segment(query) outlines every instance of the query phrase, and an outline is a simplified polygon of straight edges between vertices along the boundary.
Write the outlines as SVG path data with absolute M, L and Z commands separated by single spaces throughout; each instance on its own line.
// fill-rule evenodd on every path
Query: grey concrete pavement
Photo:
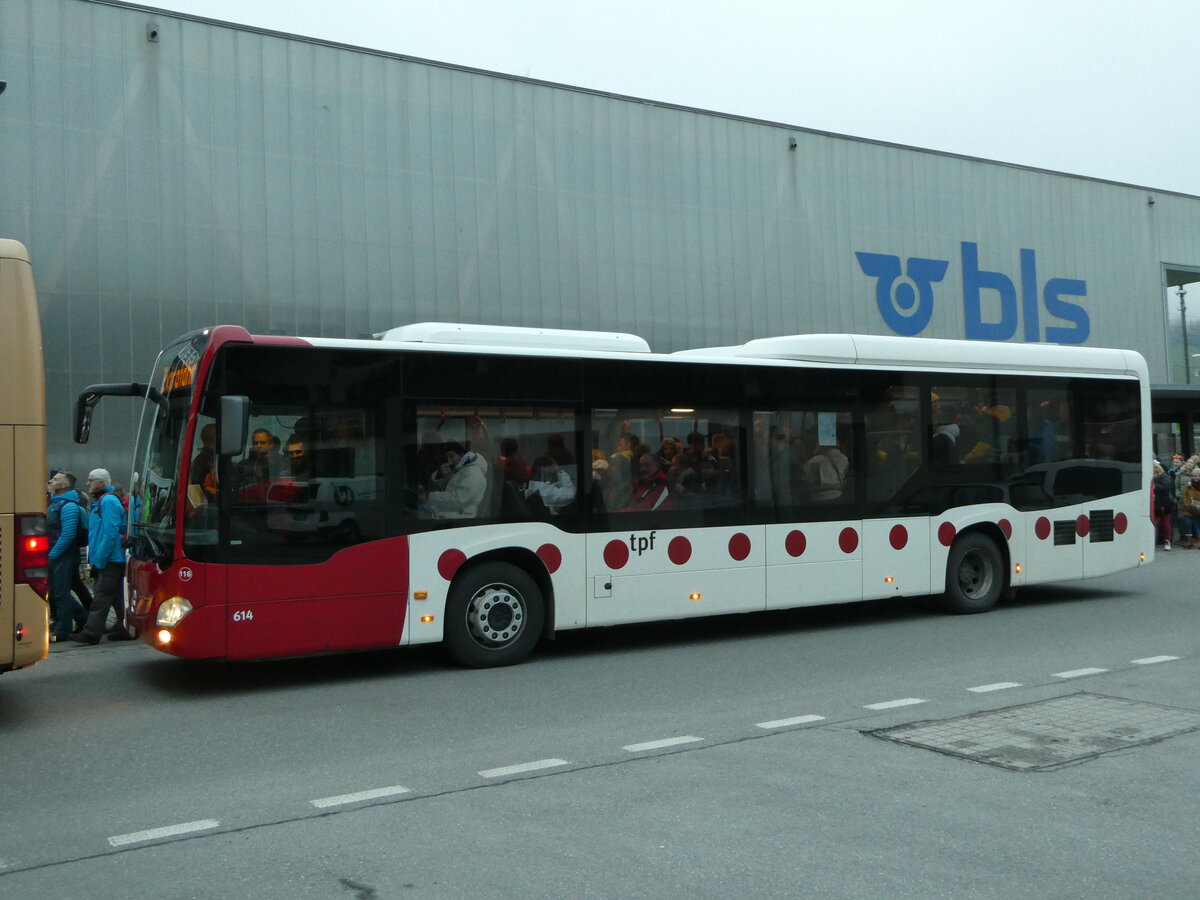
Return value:
M 8 750 L 7 800 L 0 807 L 0 896 L 113 896 L 846 896 L 1192 897 L 1200 858 L 1194 766 L 1200 735 L 1191 732 L 1050 771 L 1016 772 L 879 739 L 867 732 L 905 723 L 946 719 L 1084 692 L 1197 712 L 1200 661 L 1200 596 L 1181 589 L 1200 574 L 1200 553 L 1180 552 L 1143 570 L 1096 581 L 1034 589 L 987 616 L 945 617 L 909 601 L 566 634 L 522 667 L 478 672 L 455 669 L 431 648 L 251 665 L 191 664 L 130 644 L 56 648 L 46 664 L 0 679 L 0 723 Z M 506 776 L 494 771 L 524 764 L 545 766 Z

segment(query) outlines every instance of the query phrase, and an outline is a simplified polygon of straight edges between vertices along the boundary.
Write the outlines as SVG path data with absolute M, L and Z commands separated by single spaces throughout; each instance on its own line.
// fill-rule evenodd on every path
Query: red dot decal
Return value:
M 889 542 L 893 549 L 900 550 L 906 546 L 908 541 L 908 533 L 905 527 L 901 525 L 896 525 L 889 531 Z
M 692 547 L 690 541 L 685 537 L 679 536 L 672 539 L 668 546 L 668 556 L 671 562 L 677 565 L 682 565 L 688 562 L 692 553 Z
M 1038 539 L 1043 540 L 1047 539 L 1051 532 L 1051 525 L 1049 519 L 1043 516 L 1038 518 L 1035 524 L 1035 534 Z
M 957 532 L 955 526 L 948 522 L 944 522 L 939 526 L 938 533 L 938 539 L 941 544 L 948 547 L 953 543 Z
M 788 554 L 793 557 L 800 557 L 806 551 L 806 538 L 802 531 L 796 530 L 792 530 L 787 536 L 785 540 L 785 548 Z
M 1007 540 L 1011 540 L 1012 532 L 1012 525 L 1010 521 L 1006 519 L 1002 519 L 998 521 L 998 526 Z
M 1077 517 L 1075 525 L 1076 527 L 1076 532 L 1079 537 L 1083 537 L 1087 536 L 1090 530 L 1090 518 L 1086 515 L 1081 515 Z
M 555 573 L 561 565 L 562 559 L 561 551 L 554 544 L 544 544 L 537 549 L 536 554 L 542 561 L 550 574 Z
M 1128 517 L 1123 513 L 1118 513 L 1114 519 L 1114 530 L 1119 534 L 1124 534 L 1128 526 Z
M 839 539 L 839 547 L 845 553 L 849 554 L 855 552 L 859 544 L 859 537 L 857 532 L 854 528 L 846 527 L 840 532 Z
M 619 569 L 625 566 L 629 558 L 629 549 L 627 544 L 621 540 L 612 540 L 605 547 L 603 555 L 606 566 L 612 569 Z
M 455 549 L 449 549 L 442 553 L 438 560 L 437 567 L 439 573 L 445 580 L 450 581 L 453 577 L 457 570 L 466 560 L 466 555 L 461 550 Z
M 749 555 L 751 551 L 751 542 L 748 536 L 743 533 L 737 533 L 730 538 L 728 548 L 730 556 L 735 560 L 740 561 L 745 560 Z

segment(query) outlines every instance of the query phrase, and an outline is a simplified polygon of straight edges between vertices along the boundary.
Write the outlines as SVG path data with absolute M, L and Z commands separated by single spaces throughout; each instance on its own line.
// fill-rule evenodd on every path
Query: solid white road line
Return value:
M 400 785 L 391 786 L 324 798 L 314 799 L 310 801 L 313 806 L 323 808 L 359 802 L 409 793 L 410 789 Z
M 865 705 L 865 708 L 873 710 L 883 710 L 914 705 L 921 704 L 928 701 L 918 698 L 904 698 L 895 700 Z
M 1001 682 L 988 684 L 967 688 L 968 691 L 979 693 L 983 693 L 1013 688 L 1022 687 L 1022 683 L 1010 682 Z
M 206 819 L 109 837 L 108 840 L 111 846 L 118 847 L 136 843 L 147 842 L 189 833 L 213 829 L 219 827 L 219 821 L 214 819 Z
M 1131 660 L 1132 664 L 1147 665 L 1177 660 L 1180 658 L 1176 656 L 1164 655 Z
M 479 771 L 479 775 L 486 778 L 493 778 L 533 771 L 569 765 L 568 760 L 550 758 L 521 764 Z
M 1067 679 L 1080 677 L 1103 673 L 1109 671 L 1104 668 L 1080 668 L 1082 669 L 1072 670 L 1056 673 L 1052 673 L 1053 677 Z
M 623 749 L 630 752 L 639 752 L 664 748 L 683 744 L 699 742 L 704 740 L 700 737 L 687 735 L 628 745 L 624 746 Z
M 794 717 L 757 723 L 755 727 L 768 730 L 782 728 L 814 722 L 823 721 L 825 717 L 818 715 L 802 715 Z

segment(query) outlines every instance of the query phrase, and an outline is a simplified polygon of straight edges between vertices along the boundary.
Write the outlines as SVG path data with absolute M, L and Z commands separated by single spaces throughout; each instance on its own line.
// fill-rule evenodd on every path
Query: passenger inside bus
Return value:
M 637 471 L 638 477 L 632 488 L 632 502 L 619 510 L 623 512 L 644 512 L 670 508 L 671 498 L 668 482 L 654 454 L 647 450 L 638 457 Z
M 265 428 L 258 428 L 251 434 L 251 445 L 246 457 L 237 464 L 238 484 L 242 486 L 268 481 L 278 476 L 282 470 L 281 460 L 271 452 L 274 435 Z
M 444 462 L 432 476 L 430 489 L 417 488 L 422 498 L 421 513 L 437 518 L 454 519 L 476 518 L 488 487 L 488 465 L 486 459 L 474 452 L 466 451 L 462 444 L 452 441 L 445 445 Z
M 307 441 L 296 434 L 291 434 L 288 439 L 286 445 L 286 455 L 290 478 L 295 481 L 309 481 L 312 475 L 311 466 L 311 458 L 308 450 Z
M 543 456 L 535 460 L 533 464 L 532 475 L 523 492 L 524 498 L 528 500 L 536 496 L 541 500 L 550 515 L 559 515 L 576 500 L 576 487 L 566 468 L 559 466 L 556 460 L 548 456 Z

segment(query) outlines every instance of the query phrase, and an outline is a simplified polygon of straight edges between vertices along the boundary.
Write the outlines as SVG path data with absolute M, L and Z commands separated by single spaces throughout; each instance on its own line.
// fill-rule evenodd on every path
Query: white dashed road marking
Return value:
M 908 706 L 921 704 L 928 701 L 920 698 L 905 698 L 901 699 L 865 705 L 864 708 L 874 710 L 883 710 Z
M 486 778 L 493 778 L 568 765 L 569 761 L 556 758 L 550 758 L 521 764 L 479 771 L 479 775 Z
M 411 789 L 398 785 L 393 786 L 310 800 L 313 807 L 324 808 L 409 793 Z
M 1088 676 L 1107 672 L 1108 670 L 1104 668 L 1080 668 L 1082 669 L 1072 670 L 1056 673 L 1052 673 L 1054 677 L 1066 679 Z
M 108 838 L 110 845 L 116 847 L 145 842 L 201 831 L 213 829 L 219 827 L 219 821 L 214 819 L 200 820 L 114 836 Z
M 1022 683 L 1010 682 L 1000 682 L 967 688 L 968 691 L 979 693 L 984 693 L 1001 690 L 1021 687 Z
M 823 721 L 825 717 L 818 715 L 802 715 L 794 717 L 757 723 L 755 727 L 769 730 L 810 723 L 819 721 Z
M 1180 657 L 1167 655 L 1158 656 L 1136 659 L 1131 661 L 1133 664 L 1146 665 L 1178 660 Z
M 639 752 L 703 741 L 700 737 L 687 735 L 628 745 L 624 746 L 623 749 L 630 752 Z

